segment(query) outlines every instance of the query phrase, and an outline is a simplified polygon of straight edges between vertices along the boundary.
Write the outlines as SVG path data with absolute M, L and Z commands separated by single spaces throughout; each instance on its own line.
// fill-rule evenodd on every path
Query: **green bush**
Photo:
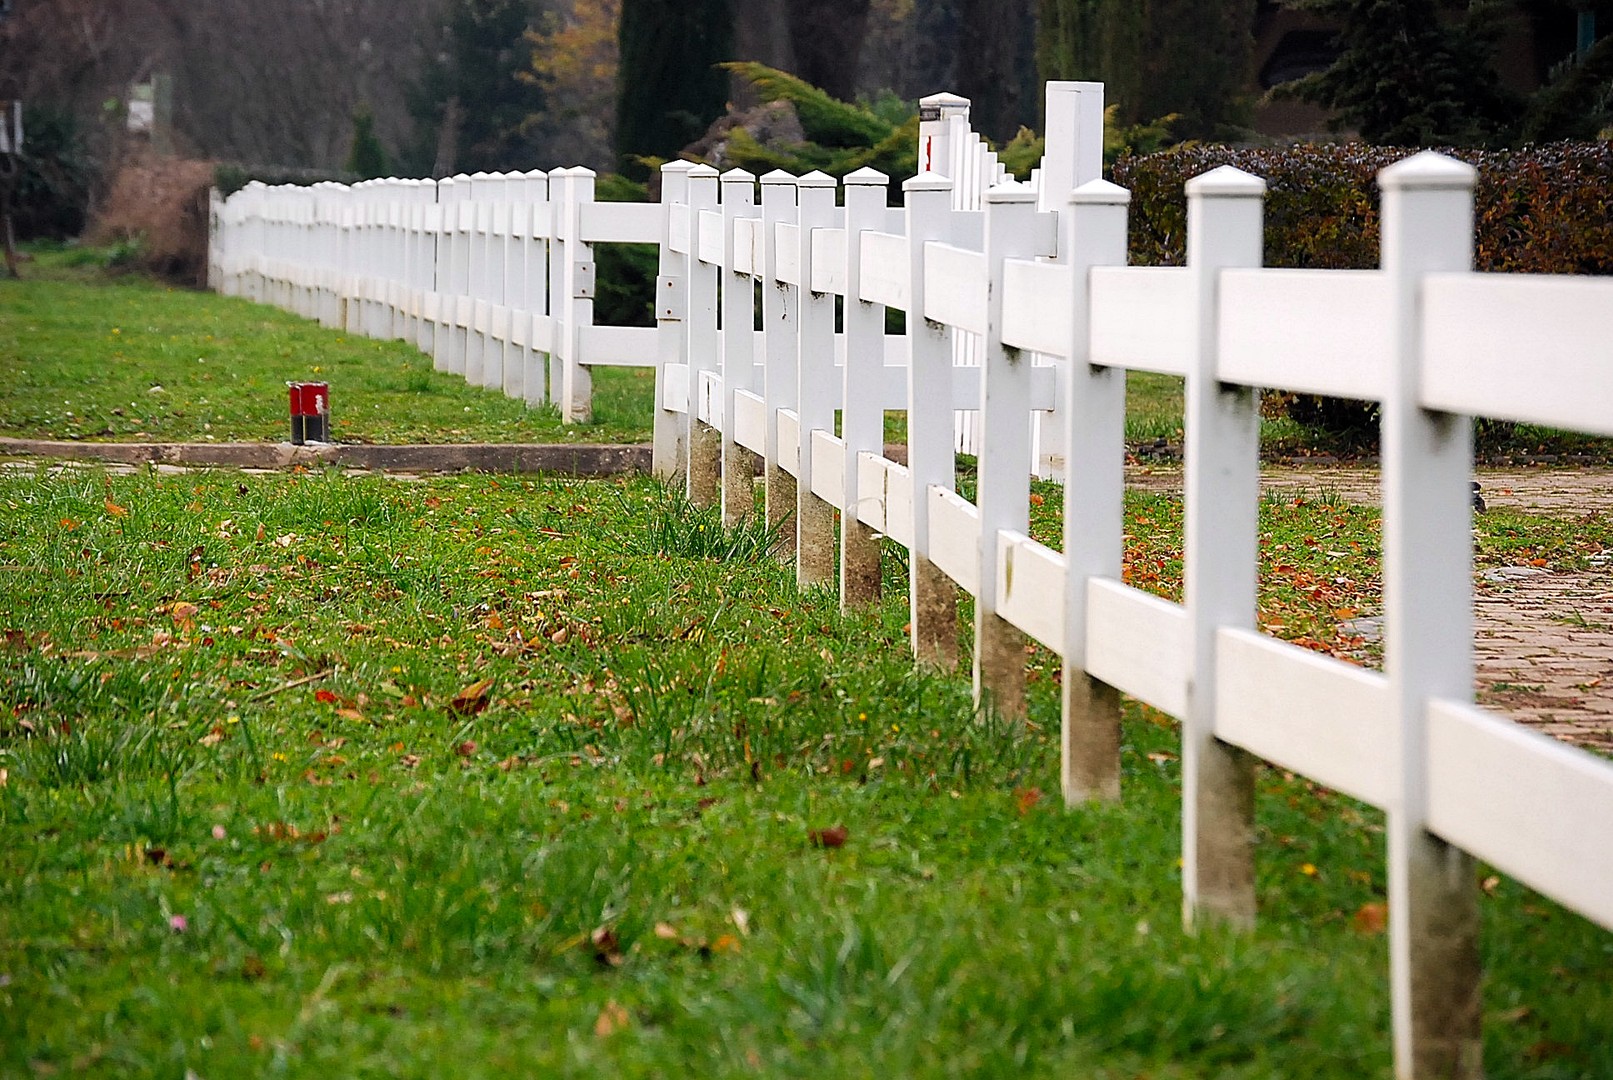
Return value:
M 1375 174 L 1412 151 L 1354 143 L 1263 148 L 1191 145 L 1143 157 L 1124 156 L 1113 165 L 1112 180 L 1131 191 L 1130 260 L 1141 265 L 1179 265 L 1185 257 L 1187 180 L 1213 168 L 1228 164 L 1267 180 L 1265 261 L 1270 267 L 1376 268 L 1379 254 L 1379 198 Z M 1479 270 L 1503 272 L 1613 274 L 1613 144 L 1562 142 L 1505 151 L 1455 149 L 1442 151 L 1478 167 L 1475 262 Z
M 1230 165 L 1266 179 L 1264 262 L 1268 267 L 1366 269 L 1379 266 L 1379 211 L 1378 171 L 1412 151 L 1354 143 L 1263 148 L 1192 145 L 1142 157 L 1124 156 L 1113 165 L 1112 180 L 1131 191 L 1130 262 L 1143 265 L 1180 265 L 1186 257 L 1186 181 L 1215 167 Z M 1506 151 L 1444 150 L 1480 170 L 1475 199 L 1475 264 L 1479 271 L 1613 275 L 1613 143 L 1561 142 Z M 1347 436 L 1370 436 L 1375 408 L 1357 403 L 1288 395 L 1288 414 L 1300 423 Z

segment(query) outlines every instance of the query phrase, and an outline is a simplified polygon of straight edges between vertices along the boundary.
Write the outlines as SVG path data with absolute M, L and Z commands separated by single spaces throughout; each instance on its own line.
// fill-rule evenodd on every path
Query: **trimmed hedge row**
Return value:
M 1130 255 L 1133 264 L 1174 266 L 1185 261 L 1186 181 L 1212 168 L 1228 164 L 1267 180 L 1265 260 L 1274 267 L 1368 269 L 1379 265 L 1379 194 L 1374 176 L 1380 169 L 1414 151 L 1353 143 L 1261 148 L 1194 145 L 1140 157 L 1124 156 L 1113 165 L 1112 181 L 1131 190 Z M 1613 274 L 1613 142 L 1562 142 L 1505 151 L 1441 150 L 1477 167 L 1475 263 L 1479 270 L 1507 272 Z

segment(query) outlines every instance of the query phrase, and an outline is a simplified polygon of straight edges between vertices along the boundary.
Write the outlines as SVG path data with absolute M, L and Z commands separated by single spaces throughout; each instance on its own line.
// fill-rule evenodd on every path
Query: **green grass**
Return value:
M 1275 768 L 1261 773 L 1258 818 L 1261 925 L 1251 936 L 1180 930 L 1178 733 L 1157 712 L 1126 706 L 1124 807 L 1062 809 L 1056 786 L 1057 691 L 1045 653 L 1033 659 L 1029 724 L 1016 730 L 971 709 L 967 678 L 914 671 L 906 656 L 900 564 L 887 561 L 888 599 L 874 612 L 843 617 L 827 591 L 798 592 L 760 530 L 709 540 L 715 522 L 642 480 L 590 484 L 474 475 L 415 484 L 321 473 L 273 476 L 40 473 L 0 480 L 0 1075 L 392 1076 L 827 1076 L 1358 1077 L 1388 1072 L 1387 943 L 1370 918 L 1384 891 L 1381 817 Z M 1485 893 L 1486 1061 L 1490 1076 L 1548 1078 L 1613 1075 L 1613 938 L 1504 879 Z M 1347 507 L 1266 503 L 1261 524 L 1279 564 L 1320 577 L 1342 543 L 1375 552 L 1375 514 Z M 1152 495 L 1128 501 L 1128 576 L 1167 595 L 1179 585 L 1179 507 Z M 1267 581 L 1261 612 L 1325 634 L 1331 602 Z M 1577 558 L 1600 523 L 1541 533 L 1537 558 Z M 1036 510 L 1039 536 L 1055 529 L 1049 497 Z M 843 826 L 840 848 L 811 839 Z
M 281 441 L 288 437 L 286 381 L 323 380 L 332 383 L 333 437 L 346 443 L 640 441 L 648 437 L 654 374 L 648 369 L 604 368 L 595 370 L 595 421 L 586 425 L 563 425 L 552 408 L 531 409 L 498 393 L 470 387 L 458 376 L 433 371 L 431 359 L 403 341 L 381 342 L 322 328 L 313 322 L 244 300 L 172 288 L 134 274 L 109 277 L 97 249 L 36 249 L 21 282 L 0 282 L 0 366 L 7 374 L 0 391 L 0 435 L 36 438 L 141 441 Z

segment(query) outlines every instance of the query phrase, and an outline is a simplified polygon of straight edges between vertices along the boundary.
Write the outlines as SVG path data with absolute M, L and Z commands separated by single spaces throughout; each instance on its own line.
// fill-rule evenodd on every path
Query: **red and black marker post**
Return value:
M 308 442 L 329 442 L 329 385 L 324 382 L 288 382 L 290 408 L 291 442 L 295 445 L 302 445 Z

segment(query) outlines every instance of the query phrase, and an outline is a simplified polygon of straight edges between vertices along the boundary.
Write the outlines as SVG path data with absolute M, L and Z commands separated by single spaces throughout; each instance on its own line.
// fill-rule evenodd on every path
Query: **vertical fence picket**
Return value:
M 1026 480 L 1033 473 L 1030 434 L 1031 380 L 1030 357 L 1002 343 L 1004 259 L 1037 255 L 1035 191 L 1011 181 L 993 187 L 986 195 L 985 261 L 990 283 L 987 300 L 987 325 L 980 368 L 980 446 L 976 500 L 980 526 L 978 590 L 975 600 L 975 642 L 973 676 L 976 703 L 1009 717 L 1022 718 L 1025 711 L 1025 635 L 997 613 L 998 547 L 999 530 L 1029 531 L 1029 492 Z
M 803 586 L 829 584 L 836 579 L 834 521 L 834 507 L 813 491 L 813 431 L 834 432 L 837 374 L 835 362 L 835 296 L 813 290 L 813 230 L 832 228 L 835 218 L 835 180 L 816 170 L 797 179 L 800 296 L 797 397 L 799 428 L 799 455 L 797 469 L 797 581 Z
M 1390 958 L 1396 1074 L 1405 1079 L 1482 1077 L 1478 886 L 1472 857 L 1427 832 L 1427 711 L 1434 698 L 1469 703 L 1473 691 L 1471 494 L 1472 426 L 1470 418 L 1429 412 L 1419 407 L 1421 364 L 1420 288 L 1423 274 L 1472 268 L 1474 168 L 1429 152 L 1393 164 L 1379 175 L 1383 196 L 1382 266 L 1391 290 L 1394 368 L 1383 404 L 1382 431 L 1385 663 L 1395 718 L 1397 784 L 1388 809 Z
M 948 217 L 953 182 L 937 172 L 912 177 L 903 184 L 909 261 L 909 295 L 906 324 L 909 358 L 907 381 L 908 469 L 911 486 L 912 539 L 909 565 L 910 635 L 915 661 L 949 670 L 958 666 L 958 590 L 951 578 L 930 560 L 929 491 L 933 486 L 952 491 L 955 485 L 952 384 L 953 370 L 953 330 L 925 317 L 925 244 L 950 240 Z
M 722 386 L 721 495 L 722 518 L 727 525 L 733 526 L 754 512 L 755 455 L 735 440 L 735 391 L 755 389 L 755 317 L 754 278 L 748 269 L 741 273 L 736 248 L 739 220 L 755 218 L 755 175 L 743 169 L 733 169 L 721 174 L 721 205 L 724 235 L 724 263 L 721 279 L 722 330 L 721 341 Z
M 540 169 L 526 172 L 523 200 L 525 204 L 523 242 L 525 268 L 523 310 L 521 317 L 525 321 L 526 345 L 521 354 L 523 395 L 528 406 L 543 405 L 551 399 L 552 391 L 547 382 L 548 350 L 550 346 L 549 270 L 550 184 L 548 174 Z
M 798 498 L 797 478 L 781 466 L 778 427 L 779 409 L 797 409 L 799 289 L 779 280 L 779 226 L 796 224 L 796 178 L 783 170 L 773 170 L 762 177 L 762 361 L 762 386 L 765 418 L 764 497 L 766 526 L 778 536 L 778 557 L 792 560 L 796 552 L 796 533 L 793 520 Z
M 1072 191 L 1061 225 L 1060 260 L 1071 267 L 1071 336 L 1061 401 L 1065 495 L 1063 545 L 1066 567 L 1064 650 L 1061 693 L 1062 727 L 1061 785 L 1066 803 L 1120 799 L 1120 692 L 1087 673 L 1087 585 L 1093 578 L 1121 579 L 1123 554 L 1124 438 L 1126 377 L 1124 370 L 1090 364 L 1091 297 L 1089 279 L 1091 268 L 1126 263 L 1128 191 L 1096 178 Z
M 1196 332 L 1189 360 L 1186 395 L 1184 603 L 1191 626 L 1191 680 L 1182 728 L 1184 918 L 1191 927 L 1208 920 L 1249 927 L 1255 919 L 1253 844 L 1254 758 L 1215 737 L 1216 636 L 1221 629 L 1254 627 L 1258 557 L 1259 445 L 1258 396 L 1251 388 L 1220 383 L 1216 378 L 1220 270 L 1261 265 L 1264 180 L 1225 166 L 1188 181 L 1189 214 L 1187 262 L 1195 290 Z
M 718 206 L 718 170 L 708 165 L 696 165 L 688 171 L 688 295 L 687 322 L 689 431 L 686 471 L 688 499 L 699 508 L 719 505 L 722 434 L 699 416 L 706 394 L 706 374 L 717 374 L 721 347 L 718 326 L 718 302 L 719 268 L 701 259 L 702 213 L 715 212 Z
M 882 399 L 885 340 L 885 307 L 860 299 L 862 234 L 884 229 L 889 177 L 873 168 L 861 168 L 845 177 L 845 209 L 846 291 L 843 306 L 844 356 L 841 429 L 845 499 L 841 517 L 840 599 L 843 610 L 870 605 L 879 599 L 881 582 L 879 533 L 859 519 L 859 505 L 863 498 L 883 498 L 883 494 L 863 494 L 859 489 L 859 454 L 883 454 L 884 403 Z
M 689 190 L 688 175 L 694 166 L 685 160 L 663 164 L 661 174 L 662 233 L 656 290 L 657 348 L 652 441 L 652 468 L 655 475 L 676 486 L 687 485 L 687 473 L 690 401 L 687 336 L 689 303 L 688 284 L 690 265 L 688 253 L 673 251 L 673 232 L 681 230 L 686 237 L 689 223 Z

